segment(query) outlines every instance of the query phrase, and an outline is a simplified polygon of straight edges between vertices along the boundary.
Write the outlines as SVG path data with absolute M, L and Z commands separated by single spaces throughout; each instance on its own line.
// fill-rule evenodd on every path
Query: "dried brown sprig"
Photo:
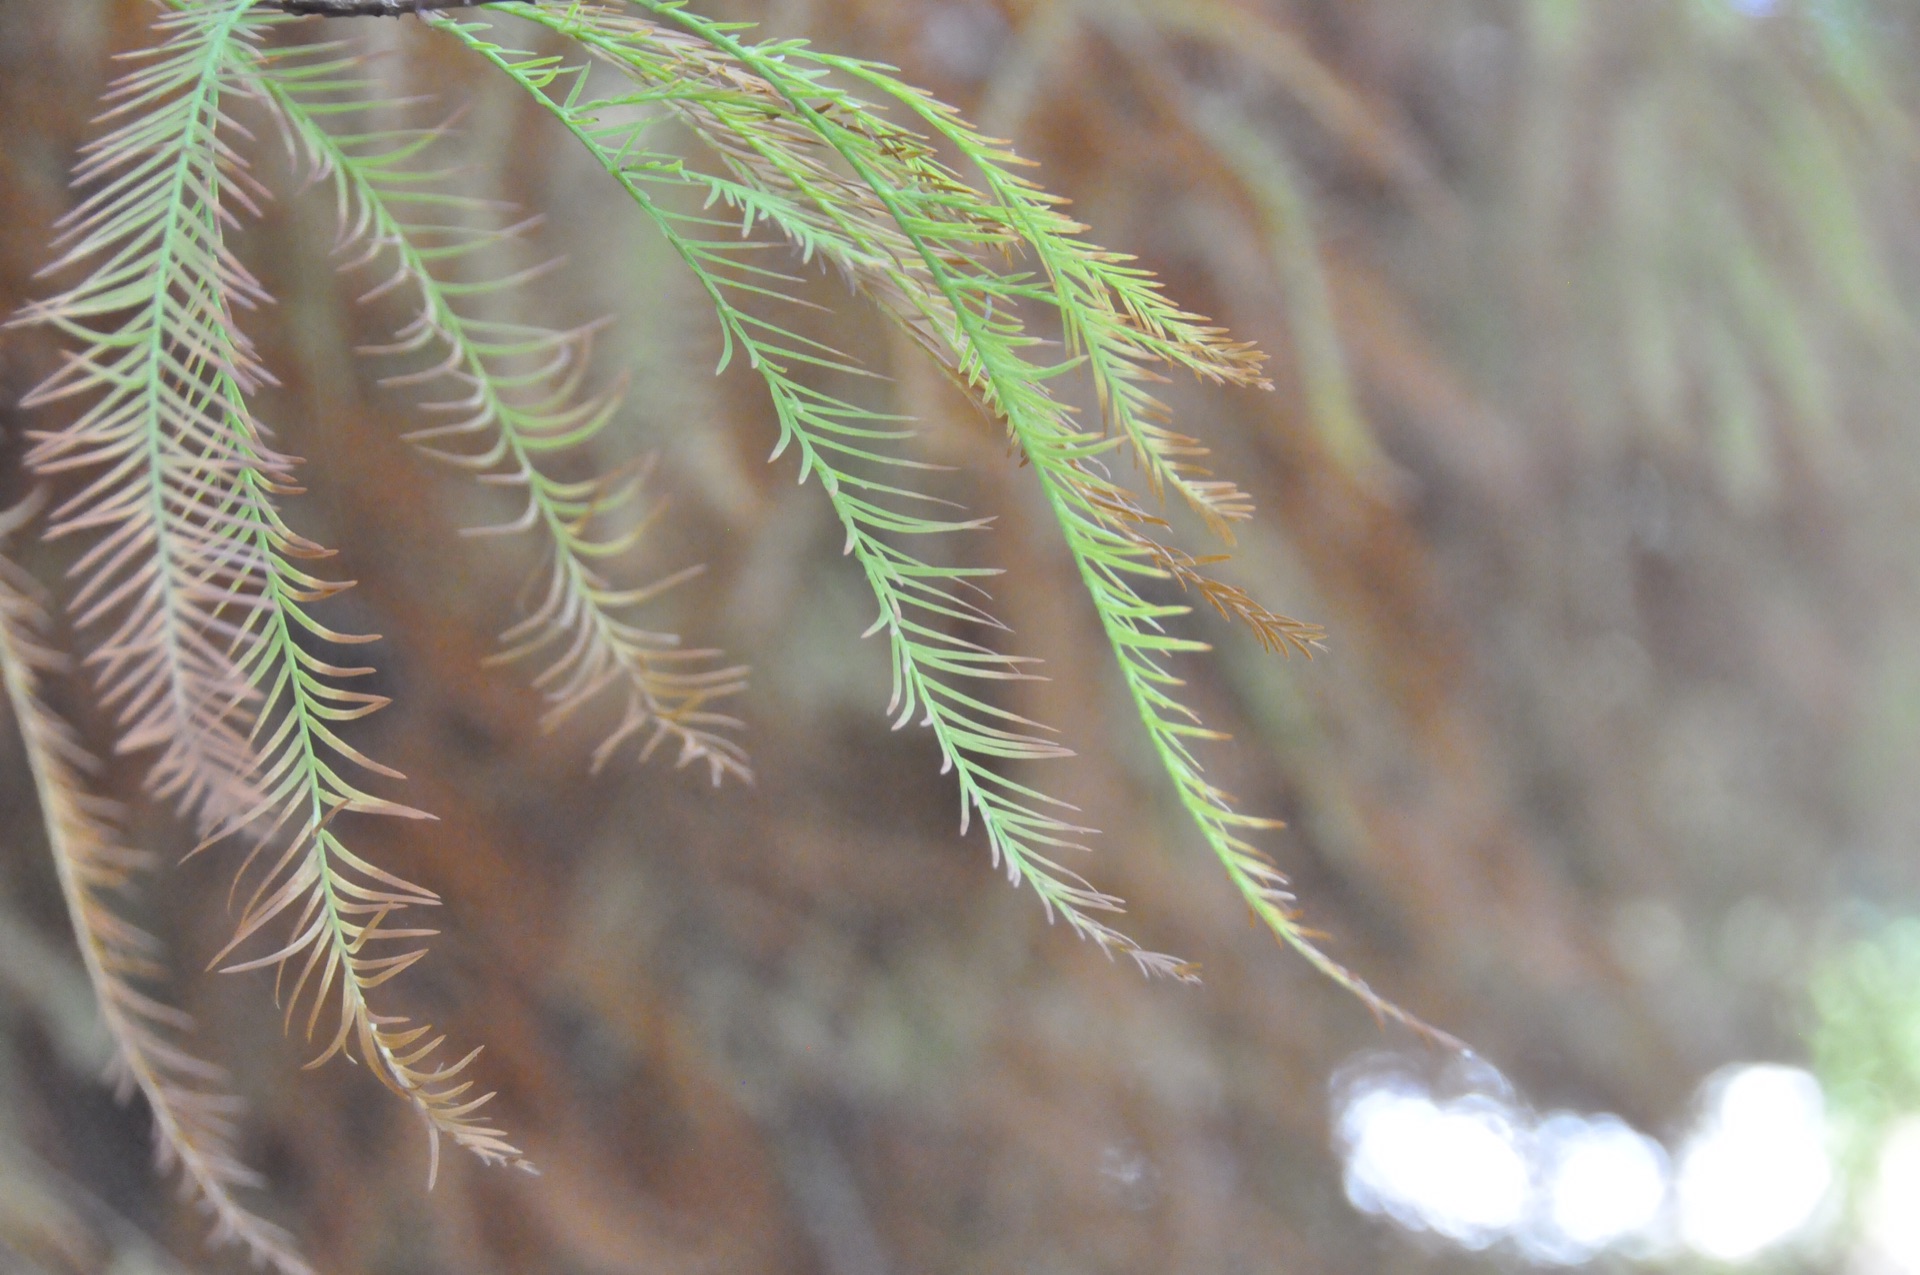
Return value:
M 213 1220 L 212 1242 L 241 1244 L 255 1260 L 288 1275 L 313 1275 L 286 1232 L 260 1218 L 237 1199 L 236 1189 L 261 1185 L 260 1177 L 240 1161 L 232 1144 L 237 1101 L 219 1090 L 222 1072 L 183 1049 L 178 1038 L 192 1026 L 186 1016 L 142 988 L 162 974 L 157 942 L 123 918 L 112 901 L 135 873 L 150 867 L 149 857 L 127 848 L 120 834 L 121 810 L 92 791 L 91 782 L 99 763 L 43 697 L 43 679 L 66 674 L 68 660 L 57 650 L 37 585 L 11 562 L 0 557 L 0 677 L 33 776 L 52 857 L 82 962 L 114 1047 L 113 1073 L 124 1095 L 139 1092 L 153 1115 L 155 1148 L 163 1169 L 177 1169 L 187 1192 Z M 0 515 L 0 543 L 31 519 L 33 504 Z

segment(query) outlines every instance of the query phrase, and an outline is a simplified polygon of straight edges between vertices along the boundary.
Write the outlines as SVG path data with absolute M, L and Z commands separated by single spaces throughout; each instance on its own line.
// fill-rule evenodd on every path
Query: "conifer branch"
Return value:
M 815 52 L 802 41 L 745 42 L 737 26 L 707 20 L 675 0 L 631 0 L 652 23 L 582 2 L 559 14 L 520 4 L 511 11 L 567 35 L 577 24 L 623 32 L 635 47 L 676 34 L 697 38 L 732 66 L 732 80 L 772 99 L 764 113 L 814 134 L 865 189 L 910 251 L 880 255 L 881 285 L 863 289 L 936 353 L 983 407 L 1004 423 L 1035 471 L 1091 599 L 1138 715 L 1181 804 L 1250 908 L 1278 938 L 1382 1015 L 1402 1020 L 1435 1039 L 1450 1040 L 1385 1000 L 1323 952 L 1300 922 L 1285 878 L 1246 835 L 1278 824 L 1238 812 L 1227 795 L 1205 779 L 1191 742 L 1217 738 L 1175 694 L 1180 682 L 1165 664 L 1167 657 L 1205 650 L 1205 643 L 1169 635 L 1162 626 L 1189 608 L 1151 604 L 1134 587 L 1140 577 L 1174 578 L 1230 617 L 1248 620 L 1271 650 L 1312 652 L 1319 631 L 1269 611 L 1201 570 L 1208 561 L 1161 543 L 1151 529 L 1164 525 L 1103 471 L 1103 456 L 1118 444 L 1132 447 L 1156 491 L 1173 486 L 1223 535 L 1251 506 L 1237 489 L 1191 468 L 1198 444 L 1164 428 L 1165 408 L 1140 387 L 1155 378 L 1146 361 L 1183 367 L 1208 380 L 1260 386 L 1259 355 L 1167 301 L 1147 272 L 1078 238 L 1083 228 L 1058 213 L 1056 199 L 1013 172 L 1022 162 L 1000 143 L 974 132 L 953 110 L 872 63 Z M 983 174 L 985 197 L 940 161 L 924 137 L 891 123 L 877 106 L 839 87 L 845 80 L 867 86 L 903 106 Z M 1099 433 L 1080 427 L 1049 382 L 1084 365 L 1091 371 L 1103 410 Z M 1046 306 L 1063 325 L 1071 357 L 1058 365 L 1035 364 L 1026 352 L 1037 343 L 1019 314 L 1023 306 Z M 1008 237 L 1043 264 L 1047 286 L 990 264 L 978 250 Z M 827 215 L 851 234 L 861 206 L 844 203 Z M 548 61 L 529 86 L 545 89 L 563 73 Z M 743 145 L 774 126 L 741 121 Z
M 1168 627 L 1192 608 L 1150 601 L 1142 580 L 1175 582 L 1279 652 L 1311 654 L 1321 634 L 1210 573 L 1219 558 L 1181 549 L 1157 504 L 1176 492 L 1225 541 L 1253 509 L 1247 494 L 1203 469 L 1204 444 L 1179 431 L 1154 387 L 1177 369 L 1218 384 L 1265 388 L 1259 353 L 1171 302 L 1133 260 L 1093 245 L 1008 148 L 878 64 L 816 52 L 801 41 L 758 42 L 673 0 L 544 6 L 524 0 L 169 0 L 160 45 L 113 89 L 110 132 L 88 149 L 77 178 L 94 187 L 68 220 L 56 269 L 86 266 L 85 279 L 20 316 L 55 328 L 79 347 L 27 402 L 80 401 L 73 424 L 35 437 L 28 463 L 47 476 L 83 471 L 87 481 L 51 515 L 49 535 L 97 534 L 76 565 L 75 621 L 106 633 L 89 655 L 124 752 L 154 752 L 148 783 L 216 840 L 242 839 L 241 917 L 216 966 L 275 970 L 285 1014 L 328 1057 L 353 1053 L 427 1122 L 436 1169 L 443 1135 L 485 1160 L 527 1166 L 463 1076 L 476 1055 L 436 1063 L 442 1037 L 374 1009 L 373 992 L 425 956 L 399 915 L 439 899 L 356 855 L 337 826 L 358 814 L 427 817 L 363 789 L 365 773 L 401 778 L 348 743 L 342 727 L 386 704 L 317 650 L 372 640 L 322 626 L 312 608 L 347 587 L 308 569 L 330 551 L 294 533 L 282 514 L 296 463 L 272 449 L 248 402 L 269 379 L 236 320 L 267 295 L 229 249 L 227 227 L 265 196 L 232 144 L 231 99 L 267 100 L 314 177 L 334 182 L 347 267 L 392 266 L 371 296 L 403 289 L 417 309 L 382 357 L 444 356 L 388 382 L 452 384 L 451 421 L 410 436 L 422 449 L 524 497 L 519 516 L 501 528 L 545 537 L 539 602 L 506 637 L 505 659 L 539 658 L 552 721 L 610 693 L 627 707 L 595 763 L 631 737 L 742 777 L 746 758 L 711 703 L 740 689 L 742 676 L 631 622 L 627 613 L 689 573 L 638 589 L 615 588 L 601 573 L 646 527 L 601 537 L 596 521 L 637 495 L 637 483 L 556 479 L 548 458 L 590 441 L 615 415 L 619 395 L 581 393 L 588 336 L 473 313 L 472 299 L 511 284 L 442 277 L 513 233 L 434 219 L 463 202 L 412 165 L 436 134 L 331 127 L 382 108 L 332 45 L 262 54 L 259 33 L 294 16 L 420 16 L 508 75 L 583 146 L 689 270 L 718 318 L 722 367 L 742 356 L 768 390 L 785 452 L 821 485 L 879 611 L 870 630 L 889 642 L 895 726 L 925 725 L 958 783 L 962 824 L 982 823 L 994 861 L 1083 937 L 1157 975 L 1193 979 L 1191 966 L 1143 948 L 1105 921 L 1122 904 L 1057 861 L 1089 835 L 1068 807 L 1008 772 L 1069 752 L 1049 731 L 990 700 L 991 685 L 1034 677 L 1032 660 L 1005 652 L 976 567 L 944 565 L 912 547 L 986 526 L 922 490 L 924 464 L 900 452 L 912 423 L 822 388 L 870 376 L 842 352 L 785 326 L 771 307 L 797 301 L 798 281 L 755 253 L 777 240 L 836 269 L 999 423 L 1038 481 L 1140 723 L 1178 801 L 1253 913 L 1282 941 L 1382 1013 L 1427 1030 L 1325 955 L 1298 919 L 1285 877 L 1250 838 L 1278 824 L 1244 814 L 1205 775 L 1193 743 L 1218 738 L 1182 698 L 1172 660 L 1207 648 Z M 243 1180 L 205 1071 L 166 1039 L 173 1014 L 129 988 L 147 949 L 103 901 L 130 863 L 83 787 L 84 756 L 37 696 L 47 659 L 30 601 L 0 562 L 0 679 L 22 725 L 80 945 L 131 1077 L 153 1103 L 162 1141 L 227 1236 L 290 1275 L 307 1270 L 280 1234 L 235 1205 L 226 1190 Z M 506 49 L 451 12 L 482 7 L 524 18 L 574 42 L 578 58 Z M 685 157 L 651 139 L 662 118 L 684 125 L 705 151 Z M 599 98 L 588 93 L 590 59 L 617 67 L 631 91 Z M 1084 376 L 1098 413 L 1086 424 L 1056 381 Z M 1108 470 L 1115 453 L 1132 456 L 1143 480 L 1130 486 Z M 262 956 L 234 955 L 281 926 L 288 932 Z
M 880 610 L 868 634 L 885 632 L 892 650 L 894 693 L 889 707 L 897 730 L 916 721 L 931 729 L 962 794 L 962 830 L 977 818 L 986 833 L 995 865 L 1036 890 L 1047 912 L 1111 953 L 1125 953 L 1147 974 L 1192 980 L 1190 964 L 1144 948 L 1096 915 L 1121 911 L 1122 901 L 1093 887 L 1053 856 L 1083 850 L 1089 830 L 1063 818 L 1072 808 L 1003 774 L 1002 766 L 1069 755 L 1045 728 L 979 698 L 966 682 L 1030 678 L 1030 662 L 952 632 L 953 627 L 1005 630 L 969 593 L 992 571 L 933 565 L 899 548 L 898 540 L 981 529 L 981 520 L 928 516 L 911 508 L 928 498 L 901 484 L 919 465 L 881 448 L 910 434 L 905 422 L 824 393 L 799 379 L 803 374 L 822 371 L 864 376 L 845 356 L 744 311 L 734 297 L 781 298 L 797 281 L 739 259 L 752 242 L 713 242 L 715 233 L 738 230 L 731 222 L 671 213 L 652 188 L 706 185 L 682 164 L 645 146 L 646 120 L 620 116 L 634 99 L 593 100 L 584 96 L 585 66 L 503 48 L 480 37 L 480 26 L 440 19 L 437 23 L 518 81 L 579 140 L 629 195 L 699 282 L 720 321 L 724 347 L 721 367 L 741 352 L 769 389 L 781 427 L 773 457 L 797 450 L 802 480 L 817 475 L 846 532 L 845 551 L 859 564 Z M 523 13 L 572 36 L 582 7 L 561 14 Z
M 343 667 L 312 653 L 313 640 L 338 646 L 368 640 L 320 625 L 307 608 L 347 588 L 296 566 L 330 554 L 286 525 L 276 504 L 295 491 L 291 460 L 269 449 L 247 398 L 269 379 L 237 324 L 235 310 L 267 299 L 225 241 L 234 210 L 263 198 L 223 136 L 225 98 L 259 94 L 258 34 L 278 17 L 254 15 L 250 0 L 182 7 L 159 20 L 167 41 L 115 87 L 112 117 L 132 117 L 90 147 L 79 176 L 104 183 L 73 214 L 65 263 L 92 262 L 93 272 L 67 293 L 26 310 L 22 321 L 50 323 L 84 347 L 32 399 L 92 398 L 75 424 L 41 438 L 28 460 L 47 475 L 83 468 L 102 472 L 54 513 L 50 535 L 105 529 L 74 570 L 85 578 L 72 603 L 83 626 L 117 619 L 110 637 L 87 657 L 99 667 L 103 700 L 118 713 L 122 751 L 159 747 L 150 785 L 197 820 L 209 844 L 235 836 L 253 843 L 242 872 L 267 864 L 226 953 L 284 915 L 294 918 L 294 938 L 272 956 L 236 968 L 304 962 L 287 1005 L 289 1023 L 308 992 L 307 1032 L 315 1032 L 330 995 L 339 1023 L 322 1059 L 357 1041 L 371 1070 L 426 1119 L 436 1153 L 442 1134 L 487 1159 L 521 1163 L 518 1151 L 473 1114 L 462 1072 L 473 1056 L 447 1067 L 427 1061 L 439 1042 L 416 1044 L 427 1030 L 375 1012 L 366 995 L 423 954 L 373 957 L 368 944 L 422 933 L 385 928 L 391 916 L 435 898 L 353 855 L 330 825 L 342 811 L 425 817 L 349 783 L 353 769 L 399 777 L 345 742 L 337 726 L 376 711 L 385 700 L 340 685 L 372 670 Z

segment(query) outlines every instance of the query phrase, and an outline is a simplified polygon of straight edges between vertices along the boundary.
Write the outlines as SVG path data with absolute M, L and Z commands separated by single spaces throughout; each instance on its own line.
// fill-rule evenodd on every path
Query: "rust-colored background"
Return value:
M 1618 1111 L 1654 1131 L 1673 1126 L 1699 1077 L 1733 1058 L 1800 1058 L 1805 972 L 1834 942 L 1916 901 L 1920 668 L 1916 598 L 1915 23 L 1898 4 L 1870 5 L 1872 47 L 1856 49 L 1792 6 L 1761 22 L 1706 1 L 1315 0 L 704 0 L 698 6 L 892 61 L 1014 139 L 1106 245 L 1139 253 L 1181 298 L 1272 353 L 1276 393 L 1171 389 L 1185 421 L 1263 508 L 1231 573 L 1273 605 L 1331 630 L 1326 656 L 1283 664 L 1204 615 L 1185 627 L 1220 644 L 1216 660 L 1186 665 L 1194 698 L 1237 742 L 1207 754 L 1225 787 L 1292 825 L 1269 843 L 1334 952 L 1390 998 L 1469 1041 L 1541 1104 Z M 362 737 L 440 823 L 356 829 L 367 856 L 442 894 L 441 937 L 394 998 L 470 1043 L 539 1179 L 449 1160 L 431 1196 L 420 1130 L 357 1068 L 304 1073 L 270 1006 L 267 975 L 182 978 L 177 992 L 249 1104 L 242 1148 L 272 1183 L 260 1200 L 327 1272 L 1208 1275 L 1449 1269 L 1485 1261 L 1422 1247 L 1348 1208 L 1329 1138 L 1329 1079 L 1356 1050 L 1417 1048 L 1255 931 L 1155 778 L 1033 487 L 992 429 L 829 281 L 837 341 L 889 373 L 957 493 L 998 527 L 964 551 L 1002 567 L 996 607 L 1051 675 L 1009 700 L 1081 751 L 1045 776 L 1106 831 L 1088 875 L 1131 900 L 1130 932 L 1204 966 L 1203 988 L 1149 984 L 1073 939 L 991 871 L 924 734 L 887 730 L 885 656 L 819 490 L 799 486 L 750 375 L 709 376 L 719 348 L 699 299 L 547 120 L 413 23 L 359 24 L 391 82 L 463 107 L 473 189 L 546 213 L 537 246 L 567 259 L 529 298 L 546 322 L 621 316 L 598 356 L 635 385 L 601 460 L 656 453 L 669 514 L 633 573 L 710 564 L 660 615 L 754 667 L 743 713 L 759 782 L 717 791 L 660 763 L 588 776 L 592 722 L 543 736 L 523 671 L 482 667 L 513 610 L 523 551 L 454 534 L 504 508 L 405 447 L 411 403 L 350 352 L 391 320 L 334 273 L 327 202 L 288 197 L 243 229 L 244 252 L 279 301 L 250 322 L 283 386 L 261 408 L 287 450 L 308 458 L 294 524 L 331 546 L 393 706 Z M 170 1270 L 141 1232 L 196 1270 L 238 1270 L 149 1170 L 144 1118 L 108 1092 L 16 746 L 0 777 L 0 1151 L 16 1165 L 0 1238 L 51 1271 Z M 0 0 L 0 313 L 29 296 L 114 51 L 144 40 L 143 0 Z M 221 946 L 227 863 L 206 855 L 155 880 L 140 910 L 190 972 Z M 0 337 L 0 450 L 17 493 L 23 395 L 54 357 L 40 333 Z M 178 850 L 182 834 L 147 810 L 144 839 Z M 26 555 L 54 584 L 67 548 Z

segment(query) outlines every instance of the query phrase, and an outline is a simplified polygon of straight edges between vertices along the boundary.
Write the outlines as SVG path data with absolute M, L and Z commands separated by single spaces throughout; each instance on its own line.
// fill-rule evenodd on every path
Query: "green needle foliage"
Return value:
M 513 291 L 526 272 L 490 275 L 515 230 L 431 165 L 438 132 L 397 129 L 350 47 L 268 29 L 296 21 L 253 0 L 171 0 L 156 47 L 125 77 L 76 177 L 87 195 L 67 224 L 56 271 L 85 268 L 82 280 L 16 319 L 59 329 L 72 352 L 32 401 L 81 403 L 76 420 L 43 434 L 28 461 L 43 477 L 85 476 L 47 520 L 48 535 L 90 535 L 68 603 L 122 752 L 146 755 L 148 787 L 215 843 L 241 842 L 240 922 L 216 965 L 275 969 L 284 1016 L 327 1058 L 355 1055 L 427 1125 L 483 1160 L 525 1165 L 463 1076 L 475 1055 L 439 1062 L 440 1036 L 373 1007 L 376 991 L 424 955 L 401 914 L 439 901 L 350 848 L 351 816 L 428 817 L 363 789 L 363 774 L 400 778 L 342 734 L 385 701 L 351 686 L 367 672 L 319 652 L 367 640 L 323 625 L 313 608 L 347 586 L 317 573 L 329 551 L 290 530 L 280 511 L 298 487 L 249 405 L 269 379 L 239 326 L 240 312 L 268 299 L 227 242 L 233 224 L 270 195 L 248 172 L 236 108 L 269 116 L 308 175 L 335 194 L 341 269 L 367 275 L 367 297 L 405 297 L 413 316 L 377 351 L 392 385 L 434 387 L 415 445 L 521 500 L 518 515 L 476 533 L 536 536 L 543 563 L 499 658 L 534 663 L 554 721 L 605 701 L 619 714 L 592 762 L 666 746 L 719 781 L 749 776 L 745 753 L 715 703 L 742 690 L 744 674 L 643 625 L 640 608 L 694 570 L 633 590 L 611 582 L 649 522 L 638 475 L 565 478 L 561 466 L 616 416 L 620 396 L 584 387 L 591 330 L 553 331 L 522 321 Z M 978 820 L 996 863 L 1078 933 L 1155 975 L 1194 980 L 1192 965 L 1143 948 L 1109 922 L 1122 905 L 1062 863 L 1088 836 L 1072 809 L 1032 784 L 1029 764 L 1068 754 L 1048 729 L 995 702 L 996 684 L 1035 676 L 988 609 L 985 567 L 942 562 L 939 552 L 987 526 L 927 491 L 928 464 L 911 456 L 912 423 L 861 399 L 878 378 L 798 329 L 799 267 L 824 263 L 910 337 L 1003 429 L 1040 487 L 1151 747 L 1182 807 L 1253 913 L 1281 940 L 1384 1014 L 1405 1018 L 1319 950 L 1299 924 L 1285 878 L 1251 839 L 1275 823 L 1242 812 L 1204 774 L 1196 745 L 1219 738 L 1183 699 L 1175 661 L 1207 647 L 1174 627 L 1189 611 L 1172 589 L 1195 593 L 1274 652 L 1311 654 L 1320 631 L 1275 613 L 1209 571 L 1222 558 L 1179 547 L 1158 504 L 1174 492 L 1227 545 L 1252 501 L 1203 467 L 1204 445 L 1177 430 L 1153 386 L 1179 371 L 1216 383 L 1264 389 L 1260 354 L 1174 304 L 1130 258 L 1096 247 L 1009 150 L 885 68 L 708 19 L 677 1 L 495 5 L 482 16 L 419 15 L 519 87 L 592 157 L 681 261 L 713 308 L 727 363 L 742 358 L 763 383 L 779 419 L 779 446 L 831 502 L 891 650 L 895 725 L 929 728 L 959 788 L 963 829 Z M 101 898 L 126 869 L 71 742 L 37 694 L 47 658 L 22 590 L 0 597 L 7 685 L 32 756 L 75 924 L 129 1072 L 154 1107 L 162 1143 L 227 1237 L 285 1272 L 305 1269 L 284 1238 L 235 1204 L 236 1165 L 198 1068 L 157 1034 L 172 1016 L 126 989 L 137 948 Z M 516 47 L 498 32 L 496 13 L 566 41 L 563 56 Z

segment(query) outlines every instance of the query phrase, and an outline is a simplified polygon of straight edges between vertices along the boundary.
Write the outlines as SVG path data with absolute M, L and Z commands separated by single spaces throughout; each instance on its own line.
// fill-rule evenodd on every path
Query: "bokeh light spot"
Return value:
M 1679 1235 L 1684 1244 L 1705 1256 L 1727 1262 L 1743 1261 L 1798 1234 L 1812 1221 L 1833 1182 L 1822 1093 L 1816 1079 L 1805 1070 L 1775 1065 L 1750 1065 L 1724 1071 L 1709 1081 L 1704 1117 L 1681 1154 L 1675 1186 Z
M 1584 1261 L 1611 1246 L 1646 1233 L 1660 1219 L 1668 1194 L 1669 1163 L 1665 1149 L 1612 1114 L 1589 1118 L 1561 1112 L 1543 1121 L 1536 1132 L 1536 1157 L 1541 1167 L 1542 1214 L 1538 1238 L 1547 1242 L 1552 1259 L 1571 1263 Z

